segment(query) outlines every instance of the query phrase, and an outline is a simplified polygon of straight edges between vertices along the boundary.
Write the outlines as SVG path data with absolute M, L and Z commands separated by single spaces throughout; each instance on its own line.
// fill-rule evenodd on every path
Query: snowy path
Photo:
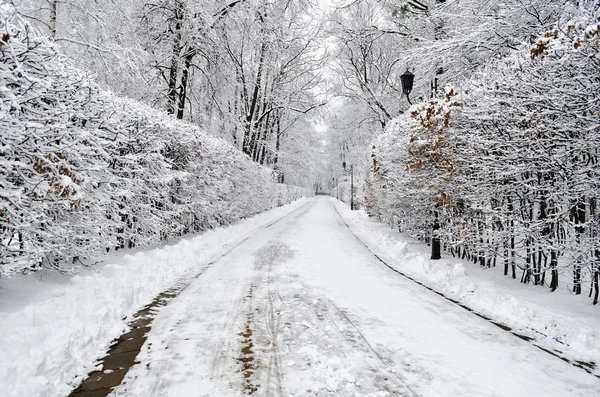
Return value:
M 158 314 L 138 359 L 140 363 L 129 371 L 123 383 L 113 394 L 117 396 L 274 396 L 478 396 L 592 396 L 600 392 L 600 380 L 546 353 L 394 273 L 381 264 L 346 227 L 328 199 L 314 199 L 305 207 L 258 233 L 216 262 Z

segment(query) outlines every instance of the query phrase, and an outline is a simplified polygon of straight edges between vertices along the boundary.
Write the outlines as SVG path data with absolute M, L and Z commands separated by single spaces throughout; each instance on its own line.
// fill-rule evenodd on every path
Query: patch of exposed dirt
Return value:
M 68 397 L 104 397 L 109 395 L 115 387 L 119 386 L 128 371 L 133 365 L 138 364 L 136 358 L 147 338 L 146 334 L 150 330 L 152 322 L 160 307 L 164 306 L 181 291 L 184 285 L 179 285 L 160 294 L 150 303 L 137 312 L 129 324 L 130 330 L 114 341 L 107 353 L 100 361 L 103 369 L 92 371 L 88 376 Z
M 251 311 L 247 316 L 244 326 L 244 331 L 238 334 L 241 338 L 241 344 L 240 355 L 235 359 L 241 364 L 241 371 L 243 378 L 243 391 L 245 395 L 251 395 L 255 393 L 260 385 L 254 383 L 253 376 L 257 368 L 255 353 L 253 349 L 254 348 L 252 324 L 253 322 L 253 314 Z M 252 299 L 253 295 L 253 287 L 251 287 L 247 296 L 248 299 Z

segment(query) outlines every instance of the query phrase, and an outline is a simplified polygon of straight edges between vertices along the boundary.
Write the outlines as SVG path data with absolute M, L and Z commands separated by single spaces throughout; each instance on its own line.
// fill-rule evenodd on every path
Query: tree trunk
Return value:
M 259 62 L 252 97 L 250 100 L 250 105 L 247 112 L 245 122 L 246 126 L 245 128 L 243 152 L 250 156 L 253 156 L 253 150 L 255 146 L 257 138 L 254 129 L 254 122 L 256 118 L 257 108 L 259 106 L 260 92 L 262 85 L 263 72 L 265 56 L 267 48 L 264 42 L 261 44 Z
M 586 206 L 585 201 L 579 201 L 572 207 L 572 215 L 575 226 L 576 241 L 578 246 L 582 245 L 581 244 L 581 239 L 585 231 L 585 227 L 580 225 L 582 225 L 586 222 Z M 577 259 L 574 265 L 573 272 L 573 292 L 577 295 L 581 294 L 582 290 L 581 283 L 581 269 L 582 265 L 580 259 Z
M 177 119 L 183 119 L 184 115 L 188 85 L 189 85 L 189 76 L 190 70 L 195 53 L 195 49 L 190 49 L 186 55 L 182 72 L 181 82 L 179 88 L 178 98 L 178 102 Z
M 58 0 L 50 0 L 50 6 L 49 25 L 50 35 L 54 40 L 56 37 L 56 33 L 57 33 L 56 29 L 57 13 L 57 6 Z
M 526 246 L 526 262 L 524 271 L 523 276 L 521 282 L 527 284 L 530 282 L 531 278 L 531 238 L 527 237 L 525 242 Z
M 516 274 L 515 251 L 515 233 L 514 228 L 513 209 L 512 200 L 509 195 L 508 199 L 508 206 L 507 208 L 509 217 L 508 228 L 510 235 L 510 243 L 509 247 L 511 270 L 512 270 L 511 275 L 513 279 L 516 279 Z
M 270 156 L 268 156 L 269 151 L 266 142 L 270 137 L 272 133 L 271 118 L 271 113 L 265 119 L 265 124 L 263 137 L 261 142 L 262 146 L 259 161 L 260 164 L 263 165 L 265 164 Z
M 508 243 L 506 240 L 504 243 L 504 275 L 506 276 L 508 275 L 509 263 L 509 258 Z
M 181 52 L 181 43 L 182 39 L 181 34 L 181 29 L 183 14 L 183 5 L 178 1 L 175 11 L 175 22 L 174 27 L 170 30 L 173 35 L 172 52 L 171 64 L 169 72 L 169 78 L 167 98 L 167 114 L 175 114 L 177 107 L 177 101 L 178 97 L 177 92 L 177 87 L 179 71 L 179 67 Z
M 593 303 L 595 306 L 598 302 L 599 298 L 599 290 L 600 268 L 596 268 L 593 278 L 594 288 L 594 296 Z
M 276 117 L 275 124 L 275 132 L 276 136 L 275 151 L 273 162 L 274 166 L 274 170 L 276 170 L 278 174 L 277 173 L 278 183 L 284 183 L 284 176 L 283 172 L 279 167 L 279 160 L 281 140 L 282 136 L 281 125 L 281 117 L 280 112 L 277 112 L 275 116 Z

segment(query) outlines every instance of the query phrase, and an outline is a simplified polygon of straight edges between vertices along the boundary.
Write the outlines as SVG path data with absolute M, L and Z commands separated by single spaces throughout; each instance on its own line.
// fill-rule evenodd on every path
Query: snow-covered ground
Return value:
M 112 395 L 129 397 L 178 396 L 232 397 L 251 394 L 258 396 L 461 396 L 534 396 L 553 397 L 598 395 L 600 379 L 543 351 L 390 270 L 373 255 L 372 251 L 396 268 L 487 315 L 525 332 L 561 335 L 565 355 L 597 361 L 597 307 L 564 293 L 548 294 L 487 273 L 477 267 L 447 258 L 433 263 L 426 258 L 428 249 L 328 197 L 300 201 L 239 223 L 166 246 L 111 258 L 110 263 L 72 278 L 43 274 L 5 281 L 0 290 L 0 383 L 1 396 L 66 396 L 103 355 L 111 341 L 125 331 L 128 318 L 160 292 L 183 280 L 194 280 L 179 295 L 159 311 L 135 365 Z
M 543 351 L 393 272 L 376 259 L 345 225 L 329 198 L 316 198 L 298 212 L 259 232 L 216 262 L 158 314 L 138 359 L 140 364 L 132 367 L 121 386 L 114 391 L 115 396 L 208 396 L 212 397 L 249 395 L 266 396 L 474 396 L 534 396 L 555 397 L 596 395 L 600 387 L 599 379 Z M 354 219 L 353 227 L 370 220 L 342 211 L 346 219 Z M 451 265 L 457 277 L 467 277 L 462 267 Z M 377 232 L 364 233 L 378 239 Z M 404 248 L 399 254 L 410 252 L 411 248 Z
M 562 356 L 573 361 L 595 362 L 600 365 L 600 306 L 594 306 L 586 294 L 575 296 L 569 292 L 567 283 L 561 283 L 558 291 L 550 292 L 549 288 L 531 285 L 526 286 L 504 275 L 502 268 L 493 268 L 485 269 L 476 264 L 444 255 L 441 260 L 435 261 L 430 260 L 431 248 L 378 222 L 371 219 L 362 211 L 350 211 L 345 204 L 333 200 L 337 209 L 356 235 L 389 265 L 452 299 L 456 300 L 476 311 L 508 326 L 519 333 L 535 339 L 536 344 L 549 350 L 558 352 Z M 600 367 L 593 372 L 600 376 Z
M 95 361 L 104 355 L 111 341 L 123 333 L 127 327 L 126 323 L 137 310 L 151 301 L 157 295 L 180 281 L 189 279 L 203 270 L 210 261 L 228 251 L 231 246 L 256 233 L 260 229 L 306 204 L 306 198 L 288 205 L 258 215 L 231 226 L 209 231 L 197 236 L 183 239 L 173 244 L 149 250 L 138 250 L 104 258 L 105 264 L 71 278 L 47 271 L 0 281 L 0 395 L 4 397 L 55 397 L 67 395 L 96 366 Z

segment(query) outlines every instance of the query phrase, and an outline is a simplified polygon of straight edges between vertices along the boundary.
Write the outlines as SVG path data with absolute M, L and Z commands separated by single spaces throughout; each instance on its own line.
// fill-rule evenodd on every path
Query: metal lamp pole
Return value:
M 353 169 L 353 165 L 354 164 L 350 165 L 351 179 L 351 191 L 350 198 L 351 210 L 354 210 L 354 184 Z M 346 167 L 346 162 L 344 161 L 342 165 L 345 172 L 348 172 L 348 169 Z
M 436 204 L 434 211 L 434 222 L 432 226 L 432 245 L 431 243 L 432 250 L 431 259 L 436 260 L 441 259 L 441 247 L 440 238 L 438 232 L 440 228 L 438 209 L 439 204 Z M 408 101 L 412 106 L 409 96 L 413 88 L 414 78 L 416 76 L 407 69 L 400 77 L 402 88 L 402 93 L 406 95 Z M 435 80 L 431 82 L 431 89 L 430 94 L 432 99 L 437 90 L 437 77 Z
M 439 216 L 438 207 L 439 209 L 439 202 L 435 204 L 434 215 L 433 231 L 432 240 L 432 247 L 431 260 L 437 260 L 441 259 L 441 245 L 440 238 L 438 234 L 438 230 L 440 229 Z M 438 80 L 436 76 L 431 82 L 431 87 L 430 96 L 432 100 L 437 94 L 438 86 Z
M 336 189 L 332 192 L 332 196 L 337 190 L 336 198 L 339 200 L 339 179 L 334 177 L 332 179 L 334 185 L 334 189 Z
M 354 210 L 354 183 L 353 170 L 353 166 L 352 164 L 350 168 L 351 170 L 351 210 Z

